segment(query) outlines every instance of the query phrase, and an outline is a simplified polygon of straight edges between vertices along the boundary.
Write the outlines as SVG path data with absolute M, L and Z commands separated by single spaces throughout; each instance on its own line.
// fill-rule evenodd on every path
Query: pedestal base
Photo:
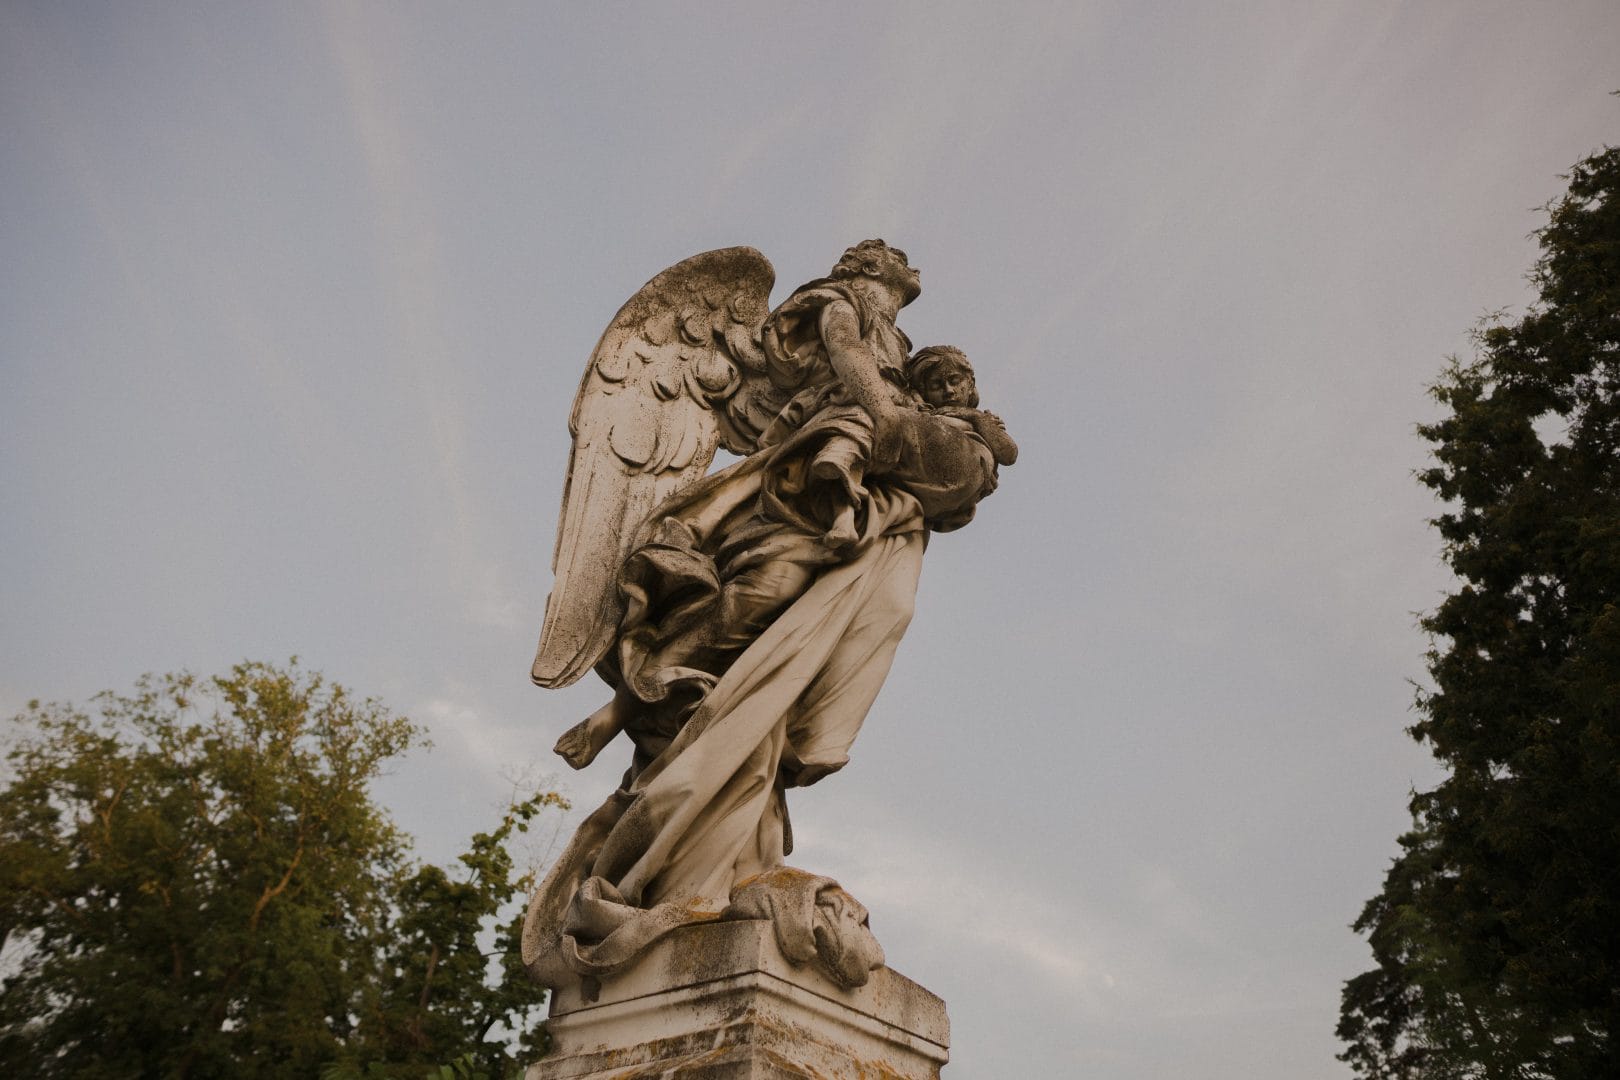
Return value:
M 587 1000 L 578 985 L 554 992 L 551 1007 L 552 1054 L 528 1069 L 527 1080 L 768 1080 L 936 1080 L 948 1058 L 949 1026 L 943 1000 L 886 967 L 875 971 L 867 985 L 847 991 L 813 966 L 794 967 L 780 954 L 771 925 L 763 921 L 727 921 L 686 926 L 664 937 L 631 967 L 603 981 L 595 1000 Z

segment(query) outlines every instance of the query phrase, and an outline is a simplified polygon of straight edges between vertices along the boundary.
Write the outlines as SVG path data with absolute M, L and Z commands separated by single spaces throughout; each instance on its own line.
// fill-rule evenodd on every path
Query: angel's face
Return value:
M 888 263 L 884 268 L 882 280 L 896 287 L 903 297 L 903 305 L 910 302 L 920 295 L 920 274 L 914 267 L 910 266 L 905 253 L 897 249 L 890 249 Z

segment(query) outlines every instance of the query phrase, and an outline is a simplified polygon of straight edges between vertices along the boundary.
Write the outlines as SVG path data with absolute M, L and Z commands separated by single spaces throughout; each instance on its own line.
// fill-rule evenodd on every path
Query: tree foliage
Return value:
M 1433 445 L 1435 464 L 1419 476 L 1446 504 L 1436 524 L 1459 584 L 1422 624 L 1435 642 L 1428 657 L 1433 690 L 1419 695 L 1413 737 L 1428 744 L 1448 773 L 1440 785 L 1412 799 L 1413 824 L 1379 894 L 1367 904 L 1354 928 L 1368 935 L 1378 967 L 1346 983 L 1338 1032 L 1347 1047 L 1340 1057 L 1368 1077 L 1620 1077 L 1620 227 L 1620 148 L 1610 148 L 1577 164 L 1539 237 L 1543 253 L 1532 274 L 1540 299 L 1523 319 L 1482 329 L 1473 361 L 1453 363 L 1433 390 L 1444 416 L 1419 430 Z
M 545 808 L 567 809 L 567 803 L 555 793 L 544 791 L 510 806 L 494 831 L 474 835 L 469 851 L 459 856 L 460 874 L 421 863 L 394 891 L 394 918 L 382 970 L 359 1033 L 326 1078 L 420 1076 L 419 1070 L 400 1067 L 434 1063 L 454 1076 L 519 1076 L 523 1065 L 545 1052 L 549 1045 L 537 1012 L 545 997 L 523 969 L 521 959 L 523 902 L 534 883 L 532 871 L 514 879 L 509 843 L 515 833 L 527 832 L 533 819 Z M 480 948 L 487 937 L 493 948 Z
M 367 786 L 387 763 L 421 740 L 411 722 L 296 667 L 244 664 L 213 680 L 184 675 L 142 679 L 132 695 L 101 694 L 94 715 L 65 706 L 30 703 L 9 758 L 12 777 L 0 793 L 0 986 L 0 1073 L 43 1077 L 300 1077 L 351 1070 L 363 1075 L 422 1077 L 433 1066 L 459 1058 L 492 1076 L 516 1074 L 507 1033 L 529 1029 L 543 992 L 518 976 L 511 908 L 527 882 L 514 880 L 505 842 L 558 796 L 544 792 L 513 806 L 493 832 L 477 835 L 455 874 L 408 859 L 408 840 L 370 799 Z M 493 934 L 503 967 L 493 979 L 481 944 Z

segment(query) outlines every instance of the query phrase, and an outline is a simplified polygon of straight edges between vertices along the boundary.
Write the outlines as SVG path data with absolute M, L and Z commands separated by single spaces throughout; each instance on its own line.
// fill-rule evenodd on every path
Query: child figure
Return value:
M 979 409 L 979 394 L 973 369 L 965 354 L 957 347 L 940 345 L 921 349 L 907 361 L 905 373 L 915 409 L 926 416 L 937 417 L 959 433 L 958 438 L 931 436 L 919 429 L 908 441 L 913 445 L 914 468 L 901 467 L 902 473 L 919 473 L 905 477 L 905 486 L 924 499 L 932 513 L 929 526 L 941 532 L 958 527 L 972 517 L 972 505 L 994 488 L 993 468 L 984 485 L 972 491 L 958 490 L 954 497 L 969 496 L 963 506 L 948 506 L 929 497 L 929 459 L 940 453 L 943 444 L 955 444 L 970 431 L 986 446 L 996 466 L 1012 466 L 1019 450 L 998 415 Z M 849 544 L 856 538 L 854 510 L 864 495 L 862 482 L 870 446 L 844 435 L 830 438 L 811 462 L 811 475 L 824 482 L 842 481 L 844 498 L 835 501 L 835 518 L 826 538 L 830 546 Z
M 980 437 L 988 447 L 997 465 L 1010 467 L 1017 459 L 1018 449 L 998 416 L 978 408 L 980 398 L 972 366 L 963 352 L 952 346 L 931 346 L 918 351 L 908 362 L 907 374 L 910 384 L 923 400 L 922 411 L 959 420 Z

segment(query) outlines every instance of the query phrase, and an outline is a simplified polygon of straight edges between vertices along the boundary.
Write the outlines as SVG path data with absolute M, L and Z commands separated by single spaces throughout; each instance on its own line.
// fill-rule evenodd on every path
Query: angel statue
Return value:
M 772 919 L 785 955 L 797 962 L 817 961 L 843 985 L 860 985 L 883 960 L 861 906 L 828 879 L 783 867 L 793 843 L 784 793 L 841 769 L 908 624 L 928 534 L 965 525 L 1016 451 L 999 420 L 939 388 L 967 359 L 957 350 L 936 346 L 917 355 L 935 393 L 912 384 L 910 342 L 894 323 L 899 310 L 920 295 L 919 277 L 902 251 L 869 239 L 847 250 L 829 276 L 798 287 L 774 312 L 767 307 L 775 270 L 757 250 L 740 246 L 694 256 L 656 275 L 619 310 L 592 354 L 571 413 L 572 448 L 554 558 L 555 577 L 531 678 L 542 687 L 566 687 L 592 668 L 613 689 L 613 699 L 561 738 L 556 749 L 575 769 L 585 767 L 621 732 L 633 747 L 621 786 L 584 821 L 531 900 L 523 935 L 524 963 L 538 980 L 553 987 L 612 974 L 675 926 L 716 918 Z M 721 445 L 742 460 L 707 474 Z

